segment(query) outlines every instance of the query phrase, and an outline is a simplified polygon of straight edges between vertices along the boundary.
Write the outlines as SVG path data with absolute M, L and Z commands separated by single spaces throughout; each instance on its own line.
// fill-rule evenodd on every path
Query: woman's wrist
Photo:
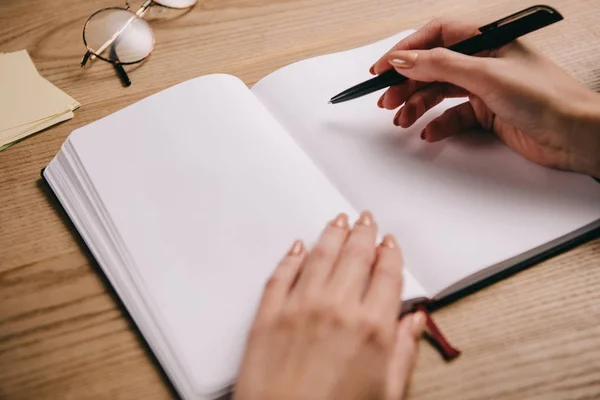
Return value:
M 600 94 L 592 91 L 588 91 L 581 101 L 573 102 L 566 112 L 565 118 L 567 122 L 567 132 L 569 136 L 566 138 L 571 145 L 569 150 L 570 156 L 570 169 L 582 173 L 598 178 L 600 178 Z

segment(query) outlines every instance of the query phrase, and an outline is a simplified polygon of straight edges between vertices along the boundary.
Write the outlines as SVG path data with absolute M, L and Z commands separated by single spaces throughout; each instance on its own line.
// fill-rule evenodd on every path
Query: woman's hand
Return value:
M 370 213 L 364 212 L 351 230 L 346 215 L 341 214 L 325 228 L 318 242 L 310 253 L 305 250 L 301 242 L 296 242 L 280 263 L 268 282 L 248 340 L 245 356 L 235 391 L 235 398 L 239 400 L 324 399 L 401 399 L 413 368 L 417 350 L 417 342 L 424 329 L 426 317 L 421 313 L 406 316 L 398 323 L 401 306 L 402 278 L 402 262 L 400 250 L 392 236 L 386 235 L 381 244 L 376 246 L 377 227 Z
M 402 106 L 393 120 L 396 125 L 408 128 L 427 111 L 446 98 L 468 96 L 470 101 L 450 109 L 429 124 L 420 136 L 429 142 L 434 142 L 463 131 L 479 127 L 492 131 L 511 148 L 530 160 L 541 165 L 580 172 L 600 177 L 600 95 L 585 88 L 548 59 L 523 42 L 516 41 L 498 50 L 481 54 L 477 57 L 464 55 L 442 48 L 478 34 L 477 25 L 458 22 L 435 20 L 403 40 L 372 66 L 371 73 L 378 74 L 393 68 L 410 79 L 406 83 L 388 89 L 378 102 L 380 107 L 392 110 Z

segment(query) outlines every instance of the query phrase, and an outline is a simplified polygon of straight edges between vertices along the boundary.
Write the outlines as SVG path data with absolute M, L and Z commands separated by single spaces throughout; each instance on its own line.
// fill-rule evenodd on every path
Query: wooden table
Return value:
M 100 61 L 85 69 L 77 65 L 84 50 L 80 32 L 87 17 L 100 8 L 119 5 L 119 0 L 74 1 L 0 0 L 0 51 L 7 52 L 27 48 L 42 75 L 83 103 L 74 119 L 21 142 L 0 155 L 0 398 L 5 399 L 160 399 L 174 396 L 141 342 L 65 224 L 41 190 L 38 181 L 40 171 L 57 152 L 70 131 L 172 85 L 197 76 L 217 72 L 233 73 L 250 85 L 276 68 L 312 56 L 358 46 L 407 28 L 417 28 L 434 16 L 468 16 L 485 23 L 525 7 L 524 1 L 364 0 L 330 1 L 308 0 L 203 0 L 190 12 L 177 20 L 158 15 L 150 22 L 157 38 L 154 53 L 145 64 L 131 71 L 132 87 L 122 88 L 111 67 Z M 435 314 L 441 327 L 464 354 L 452 364 L 445 364 L 428 345 L 423 345 L 410 395 L 411 399 L 441 399 L 526 398 L 585 399 L 600 398 L 600 240 L 596 239 L 451 305 Z M 591 89 L 600 90 L 600 5 L 597 0 L 547 0 L 567 17 L 564 22 L 530 36 L 534 43 Z

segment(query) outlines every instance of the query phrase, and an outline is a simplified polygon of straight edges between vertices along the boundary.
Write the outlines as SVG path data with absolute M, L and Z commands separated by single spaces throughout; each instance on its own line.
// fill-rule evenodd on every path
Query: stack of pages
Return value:
M 230 75 L 209 75 L 176 85 L 73 132 L 43 174 L 183 399 L 214 399 L 235 382 L 247 334 L 266 279 L 296 238 L 312 244 L 326 223 L 342 211 L 355 218 L 362 209 L 372 210 L 382 233 L 396 234 L 405 258 L 405 300 L 424 297 L 438 301 L 531 260 L 546 257 L 600 227 L 600 185 L 590 177 L 536 166 L 484 131 L 461 135 L 431 145 L 418 137 L 425 124 L 465 98 L 443 102 L 409 130 L 392 125 L 393 112 L 376 107 L 380 92 L 339 105 L 326 104 L 331 96 L 370 77 L 368 67 L 408 31 L 369 46 L 301 61 L 271 73 L 250 89 L 240 80 Z
M 56 87 L 40 75 L 25 49 L 11 53 L 0 53 L 0 152 L 20 140 L 28 136 L 73 117 L 73 111 L 80 106 L 78 102 Z

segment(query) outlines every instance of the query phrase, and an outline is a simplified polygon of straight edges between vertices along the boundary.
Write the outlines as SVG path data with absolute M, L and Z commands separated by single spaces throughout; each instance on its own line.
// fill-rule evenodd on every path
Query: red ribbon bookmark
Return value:
M 422 311 L 426 317 L 426 338 L 439 352 L 445 361 L 451 361 L 460 355 L 460 351 L 451 345 L 440 330 L 423 303 L 416 306 L 415 311 Z
M 424 336 L 438 351 L 445 361 L 451 361 L 460 355 L 460 351 L 451 345 L 440 330 L 430 314 L 427 307 L 431 302 L 430 298 L 420 297 L 404 301 L 403 304 L 403 308 L 400 317 L 408 313 L 420 311 L 424 313 L 426 317 L 426 330 Z

